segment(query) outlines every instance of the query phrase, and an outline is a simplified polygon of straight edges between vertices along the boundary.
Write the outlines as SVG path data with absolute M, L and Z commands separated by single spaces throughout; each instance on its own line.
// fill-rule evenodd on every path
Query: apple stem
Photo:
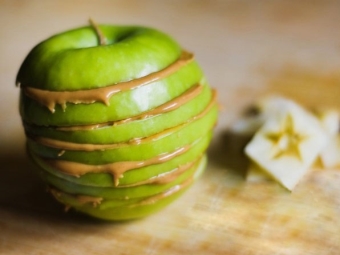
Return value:
M 99 40 L 99 44 L 102 45 L 107 45 L 107 41 L 99 27 L 97 23 L 95 22 L 90 18 L 89 21 L 91 26 L 92 26 L 95 31 L 97 35 Z

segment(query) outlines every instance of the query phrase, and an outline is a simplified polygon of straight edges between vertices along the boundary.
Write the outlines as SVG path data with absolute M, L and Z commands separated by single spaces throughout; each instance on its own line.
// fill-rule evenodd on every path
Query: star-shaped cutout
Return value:
M 308 136 L 302 134 L 296 131 L 294 125 L 293 117 L 289 113 L 281 124 L 280 129 L 275 132 L 269 132 L 265 134 L 265 138 L 272 142 L 274 151 L 273 155 L 273 159 L 279 158 L 283 156 L 292 156 L 297 158 L 302 162 L 302 157 L 300 149 L 300 145 L 304 140 L 308 138 Z

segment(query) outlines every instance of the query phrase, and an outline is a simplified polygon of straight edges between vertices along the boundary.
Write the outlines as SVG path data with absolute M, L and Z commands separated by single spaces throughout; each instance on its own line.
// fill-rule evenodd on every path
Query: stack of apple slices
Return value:
M 92 27 L 85 27 L 62 33 L 46 40 L 34 48 L 26 58 L 19 72 L 17 80 L 21 87 L 20 110 L 27 138 L 27 146 L 29 154 L 38 167 L 38 173 L 48 184 L 54 197 L 69 208 L 100 218 L 110 220 L 122 220 L 143 217 L 161 209 L 183 193 L 202 172 L 206 164 L 205 152 L 211 139 L 212 131 L 217 119 L 217 108 L 214 91 L 209 87 L 199 66 L 191 54 L 183 51 L 179 45 L 167 35 L 155 30 L 141 27 L 99 26 L 102 36 L 106 38 L 107 44 L 98 46 L 98 35 Z
M 249 131 L 254 127 L 254 134 L 251 140 L 245 148 L 245 153 L 251 160 L 247 175 L 247 181 L 274 180 L 289 190 L 293 190 L 306 173 L 311 170 L 316 162 L 320 162 L 325 167 L 333 167 L 337 165 L 339 161 L 340 150 L 338 141 L 339 133 L 338 134 L 340 120 L 338 112 L 331 109 L 314 112 L 308 111 L 293 101 L 279 97 L 269 97 L 260 101 L 257 106 L 259 110 L 260 114 L 248 121 L 248 125 L 243 125 Z

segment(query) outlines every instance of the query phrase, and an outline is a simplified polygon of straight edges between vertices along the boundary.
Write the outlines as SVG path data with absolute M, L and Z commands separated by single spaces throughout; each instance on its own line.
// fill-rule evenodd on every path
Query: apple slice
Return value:
M 70 182 L 66 179 L 60 178 L 46 171 L 42 168 L 38 169 L 40 177 L 44 179 L 50 186 L 54 187 L 61 191 L 71 194 L 81 194 L 87 196 L 91 196 L 100 197 L 104 199 L 120 199 L 124 200 L 150 196 L 159 193 L 163 192 L 168 189 L 192 177 L 195 173 L 199 165 L 206 161 L 205 157 L 201 158 L 197 158 L 194 162 L 190 162 L 189 166 L 184 172 L 180 171 L 178 175 L 176 174 L 174 177 L 159 183 L 137 183 L 133 185 L 123 186 L 100 187 L 96 187 L 87 185 L 83 185 Z
M 56 105 L 52 114 L 48 107 L 42 105 L 36 100 L 26 95 L 25 88 L 21 91 L 20 112 L 24 121 L 35 125 L 50 126 L 84 125 L 102 123 L 119 120 L 131 117 L 142 113 L 160 105 L 182 94 L 188 89 L 204 80 L 202 72 L 196 61 L 192 61 L 178 70 L 173 74 L 155 81 L 151 80 L 150 83 L 133 88 L 126 91 L 120 91 L 110 96 L 107 103 L 98 101 L 102 98 L 106 100 L 110 93 L 105 91 L 108 87 L 95 89 L 93 92 L 85 90 L 83 93 L 88 93 L 87 97 L 90 103 L 66 103 L 64 110 L 62 106 Z M 63 93 L 71 94 L 78 91 L 67 91 Z M 115 91 L 115 86 L 119 86 L 119 84 L 109 86 Z M 95 97 L 98 94 L 102 94 L 99 98 Z M 41 94 L 41 98 L 48 97 Z M 145 79 L 150 80 L 147 76 Z M 46 105 L 50 102 L 47 100 Z M 50 91 L 43 91 L 47 93 Z
M 309 169 L 327 143 L 328 137 L 326 133 L 317 118 L 292 102 L 287 103 L 289 104 L 284 103 L 285 108 L 280 108 L 281 110 L 269 118 L 259 131 L 255 135 L 249 144 L 245 147 L 245 153 L 262 168 L 267 171 L 269 175 L 273 176 L 276 180 L 289 190 L 292 190 Z
M 121 177 L 120 175 L 118 186 L 130 186 L 138 183 L 145 182 L 152 178 L 161 174 L 168 173 L 181 166 L 194 161 L 201 156 L 208 147 L 211 137 L 211 132 L 205 136 L 193 143 L 190 149 L 167 161 L 160 164 L 154 164 L 146 166 L 142 166 L 138 168 L 127 171 Z M 116 185 L 114 176 L 111 174 L 106 172 L 90 173 L 85 174 L 78 177 L 63 173 L 54 169 L 54 168 L 38 157 L 31 151 L 29 151 L 29 155 L 38 166 L 48 172 L 58 177 L 66 180 L 71 183 L 92 187 L 113 187 Z
M 125 199 L 116 200 L 112 199 L 102 199 L 99 197 L 73 195 L 68 193 L 57 191 L 53 192 L 57 200 L 69 207 L 71 207 L 80 212 L 91 215 L 97 218 L 108 220 L 126 220 L 143 217 L 156 212 L 163 208 L 183 194 L 202 173 L 204 170 L 206 162 L 204 158 L 198 166 L 194 175 L 182 182 L 160 193 L 154 195 L 138 198 L 125 200 Z
M 118 122 L 106 123 L 99 123 L 99 125 L 70 127 L 49 127 L 25 124 L 25 130 L 28 135 L 33 136 L 39 136 L 44 137 L 77 143 L 84 143 L 105 144 L 125 142 L 137 138 L 147 137 L 158 133 L 166 129 L 182 124 L 200 114 L 204 111 L 207 106 L 215 101 L 214 97 L 210 88 L 207 84 L 204 84 L 201 92 L 196 96 L 181 106 L 170 111 L 144 118 Z
M 27 143 L 30 150 L 38 156 L 49 159 L 64 160 L 89 164 L 105 164 L 118 161 L 129 161 L 144 160 L 176 149 L 191 143 L 205 135 L 214 127 L 218 113 L 216 103 L 209 111 L 199 118 L 191 122 L 188 122 L 170 129 L 164 131 L 152 136 L 137 140 L 134 142 L 108 144 L 104 145 L 92 144 L 64 143 L 58 144 L 58 141 L 48 144 L 49 140 L 36 140 L 28 139 Z M 58 146 L 54 148 L 53 146 Z

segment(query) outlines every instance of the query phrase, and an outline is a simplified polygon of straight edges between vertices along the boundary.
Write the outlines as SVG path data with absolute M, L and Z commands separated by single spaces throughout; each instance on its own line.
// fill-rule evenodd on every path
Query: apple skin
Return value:
M 100 25 L 99 28 L 102 32 L 108 41 L 107 45 L 98 45 L 98 38 L 93 28 L 89 27 L 83 27 L 64 32 L 51 37 L 34 47 L 24 61 L 19 70 L 16 81 L 23 86 L 30 86 L 36 88 L 54 91 L 70 91 L 103 87 L 109 84 L 115 84 L 124 81 L 132 80 L 163 69 L 178 59 L 181 53 L 181 48 L 176 41 L 167 35 L 154 29 L 135 26 L 122 26 Z

